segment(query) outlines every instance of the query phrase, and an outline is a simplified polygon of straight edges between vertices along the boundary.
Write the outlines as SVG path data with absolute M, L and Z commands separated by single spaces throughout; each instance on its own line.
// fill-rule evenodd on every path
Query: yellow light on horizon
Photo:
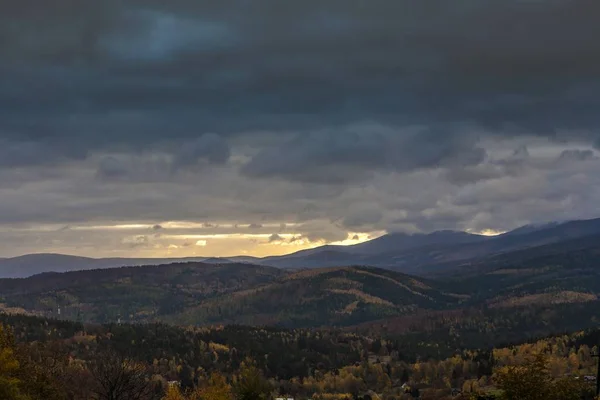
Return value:
M 361 232 L 352 232 L 348 233 L 348 237 L 344 240 L 330 243 L 331 245 L 346 246 L 354 245 L 378 238 L 386 234 L 386 231 L 380 231 L 376 232 L 369 233 Z
M 483 230 L 475 233 L 486 236 L 497 236 L 506 233 L 506 231 L 503 231 L 491 229 L 485 229 Z

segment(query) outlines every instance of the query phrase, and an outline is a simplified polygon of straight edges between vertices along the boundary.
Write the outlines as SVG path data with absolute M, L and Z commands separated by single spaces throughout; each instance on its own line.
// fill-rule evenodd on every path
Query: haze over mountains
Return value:
M 45 272 L 61 272 L 129 266 L 156 265 L 178 262 L 203 262 L 209 264 L 246 263 L 283 268 L 313 268 L 357 265 L 379 267 L 419 275 L 442 273 L 464 263 L 484 257 L 600 234 L 600 219 L 592 219 L 537 225 L 528 225 L 497 236 L 486 236 L 454 231 L 439 231 L 428 234 L 415 234 L 391 233 L 370 241 L 350 246 L 336 246 L 328 245 L 287 255 L 261 258 L 242 256 L 238 257 L 218 258 L 195 257 L 182 259 L 170 258 L 103 258 L 99 259 L 53 254 L 33 254 L 12 258 L 0 259 L 0 278 L 22 278 Z

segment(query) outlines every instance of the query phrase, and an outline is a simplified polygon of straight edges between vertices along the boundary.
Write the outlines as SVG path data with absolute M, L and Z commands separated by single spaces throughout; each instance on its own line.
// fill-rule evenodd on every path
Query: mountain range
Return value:
M 364 243 L 348 246 L 338 246 L 328 245 L 301 251 L 289 255 L 260 258 L 246 256 L 222 258 L 213 258 L 199 257 L 180 259 L 158 258 L 103 258 L 99 259 L 55 254 L 34 254 L 11 258 L 0 259 L 0 278 L 22 278 L 45 272 L 61 272 L 130 266 L 160 265 L 178 262 L 200 262 L 216 264 L 244 263 L 290 269 L 318 268 L 357 265 L 377 267 L 424 276 L 445 273 L 462 264 L 494 255 L 600 234 L 600 219 L 566 221 L 537 225 L 528 225 L 497 236 L 485 236 L 456 231 L 439 231 L 427 234 L 391 233 Z
M 261 259 L 261 263 L 282 268 L 306 268 L 348 265 L 368 265 L 420 275 L 436 274 L 450 266 L 483 257 L 584 237 L 600 233 L 600 219 L 593 219 L 536 225 L 529 225 L 495 236 L 487 236 L 455 231 L 439 231 L 428 234 L 416 234 L 392 233 L 370 241 L 351 246 L 324 246 L 316 249 L 306 250 L 289 255 Z
M 509 323 L 508 331 L 515 331 L 515 323 L 527 327 L 544 315 L 545 324 L 536 324 L 536 336 L 563 327 L 567 320 L 571 329 L 584 329 L 598 322 L 592 317 L 600 302 L 600 271 L 597 261 L 600 257 L 600 233 L 491 255 L 455 265 L 451 269 L 431 279 L 375 267 L 351 266 L 296 270 L 244 263 L 226 263 L 212 264 L 197 262 L 175 263 L 156 266 L 110 268 L 57 273 L 51 272 L 20 279 L 0 279 L 0 310 L 102 323 L 118 321 L 143 322 L 159 321 L 183 325 L 243 324 L 294 327 L 353 326 L 380 321 L 399 321 L 400 330 L 408 330 L 417 317 L 443 326 L 454 320 L 470 321 L 474 311 L 501 324 Z M 478 314 L 477 330 L 489 323 Z M 441 315 L 443 320 L 436 322 L 435 315 Z
M 596 311 L 600 305 L 600 220 L 590 220 L 531 226 L 493 237 L 446 231 L 423 235 L 391 234 L 357 246 L 341 247 L 330 246 L 304 251 L 285 257 L 261 259 L 209 259 L 153 265 L 106 268 L 110 263 L 133 262 L 129 259 L 82 259 L 65 256 L 30 255 L 16 260 L 35 260 L 42 266 L 63 270 L 86 265 L 92 269 L 62 272 L 46 272 L 28 277 L 0 279 L 0 312 L 20 313 L 97 323 L 126 322 L 165 322 L 178 325 L 205 325 L 240 324 L 297 328 L 336 326 L 348 329 L 386 330 L 404 332 L 424 329 L 441 337 L 451 337 L 454 327 L 460 326 L 461 334 L 474 340 L 511 338 L 515 340 L 554 333 L 566 329 L 585 329 L 597 325 Z M 316 268 L 280 268 L 262 263 L 276 264 L 276 261 Z M 381 262 L 385 267 L 360 265 L 364 261 Z M 332 266 L 321 266 L 329 262 L 343 264 Z M 400 267 L 392 262 L 399 260 L 405 263 Z M 7 259 L 0 262 L 12 262 L 16 259 Z
M 161 265 L 186 262 L 203 262 L 217 264 L 240 263 L 259 263 L 260 259 L 246 256 L 223 258 L 211 257 L 213 258 L 201 257 L 175 258 L 93 258 L 59 254 L 45 253 L 38 253 L 9 258 L 0 259 L 0 278 L 23 278 L 46 272 L 65 272 L 83 270 L 105 269 L 114 268 L 125 266 L 138 266 Z

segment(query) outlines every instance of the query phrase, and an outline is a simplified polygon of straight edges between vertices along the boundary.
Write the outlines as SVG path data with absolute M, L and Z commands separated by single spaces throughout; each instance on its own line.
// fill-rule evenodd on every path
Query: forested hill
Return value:
M 72 271 L 63 273 L 43 273 L 28 278 L 8 279 L 0 279 L 0 293 L 10 294 L 31 293 L 58 291 L 70 288 L 104 288 L 108 290 L 115 290 L 119 287 L 127 288 L 135 293 L 137 288 L 172 288 L 185 287 L 197 295 L 213 295 L 217 293 L 237 290 L 253 285 L 268 282 L 287 273 L 277 268 L 241 263 L 233 263 L 215 264 L 196 262 L 187 262 L 161 265 L 133 266 L 116 268 Z
M 598 265 L 600 242 L 595 235 L 586 238 L 526 249 L 494 256 L 461 266 L 460 273 L 429 279 L 420 278 L 384 269 L 364 267 L 338 267 L 292 271 L 257 265 L 233 263 L 218 264 L 190 263 L 44 274 L 22 279 L 0 279 L 0 308 L 17 312 L 92 322 L 167 322 L 175 324 L 203 325 L 224 323 L 294 327 L 351 326 L 377 321 L 378 325 L 405 330 L 409 325 L 397 322 L 410 320 L 434 312 L 467 313 L 468 317 L 461 317 L 461 323 L 475 315 L 479 318 L 474 325 L 473 340 L 498 336 L 537 335 L 591 327 L 594 322 L 591 312 L 600 306 L 600 269 Z M 487 331 L 479 329 L 486 324 L 490 327 Z
M 346 325 L 390 316 L 407 314 L 421 308 L 434 309 L 445 308 L 457 303 L 461 297 L 442 291 L 433 282 L 386 270 L 362 267 L 349 267 L 314 270 L 292 273 L 269 267 L 244 264 L 225 264 L 217 265 L 196 263 L 120 268 L 115 269 L 43 274 L 24 279 L 0 279 L 0 292 L 4 306 L 40 315 L 57 316 L 60 307 L 60 317 L 94 322 L 125 321 L 163 321 L 192 324 L 223 323 L 273 324 L 293 326 Z
M 155 318 L 184 310 L 209 298 L 266 284 L 286 273 L 276 268 L 243 264 L 225 264 L 181 263 L 157 266 L 129 267 L 60 273 L 48 273 L 22 279 L 0 279 L 0 303 L 4 303 L 4 307 L 19 308 L 23 311 L 41 315 L 98 322 L 116 321 L 120 318 L 130 321 L 147 321 Z
M 268 285 L 214 298 L 166 318 L 169 322 L 190 324 L 198 321 L 268 325 L 299 326 L 325 326 L 348 325 L 384 317 L 409 314 L 421 309 L 438 309 L 456 306 L 462 297 L 444 292 L 433 282 L 383 269 L 362 267 L 341 267 L 302 271 L 282 276 Z

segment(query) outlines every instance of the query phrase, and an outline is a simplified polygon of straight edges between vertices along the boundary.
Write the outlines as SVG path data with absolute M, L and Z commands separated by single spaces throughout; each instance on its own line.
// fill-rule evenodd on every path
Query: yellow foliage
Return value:
M 20 366 L 15 354 L 14 349 L 12 335 L 0 324 L 0 398 L 4 400 L 24 400 L 28 398 L 20 392 L 21 381 L 14 376 L 18 373 Z
M 217 343 L 211 342 L 209 344 L 209 348 L 213 351 L 217 352 L 228 353 L 230 350 L 228 346 Z
M 186 400 L 184 396 L 182 395 L 180 390 L 178 386 L 176 385 L 170 385 L 168 389 L 167 393 L 163 400 Z
M 559 380 L 553 380 L 548 368 L 546 357 L 542 354 L 537 354 L 523 365 L 517 366 L 508 366 L 500 368 L 496 371 L 496 380 L 499 386 L 504 392 L 504 398 L 507 400 L 575 400 L 579 399 L 582 389 L 579 382 L 571 378 L 563 378 Z
M 316 394 L 311 397 L 315 400 L 342 400 L 349 399 L 353 397 L 352 394 L 348 393 L 322 393 L 320 394 Z
M 190 398 L 190 400 L 231 400 L 233 396 L 232 395 L 232 390 L 231 386 L 227 383 L 226 379 L 221 374 L 215 373 L 211 375 L 208 385 L 198 389 L 194 392 Z

